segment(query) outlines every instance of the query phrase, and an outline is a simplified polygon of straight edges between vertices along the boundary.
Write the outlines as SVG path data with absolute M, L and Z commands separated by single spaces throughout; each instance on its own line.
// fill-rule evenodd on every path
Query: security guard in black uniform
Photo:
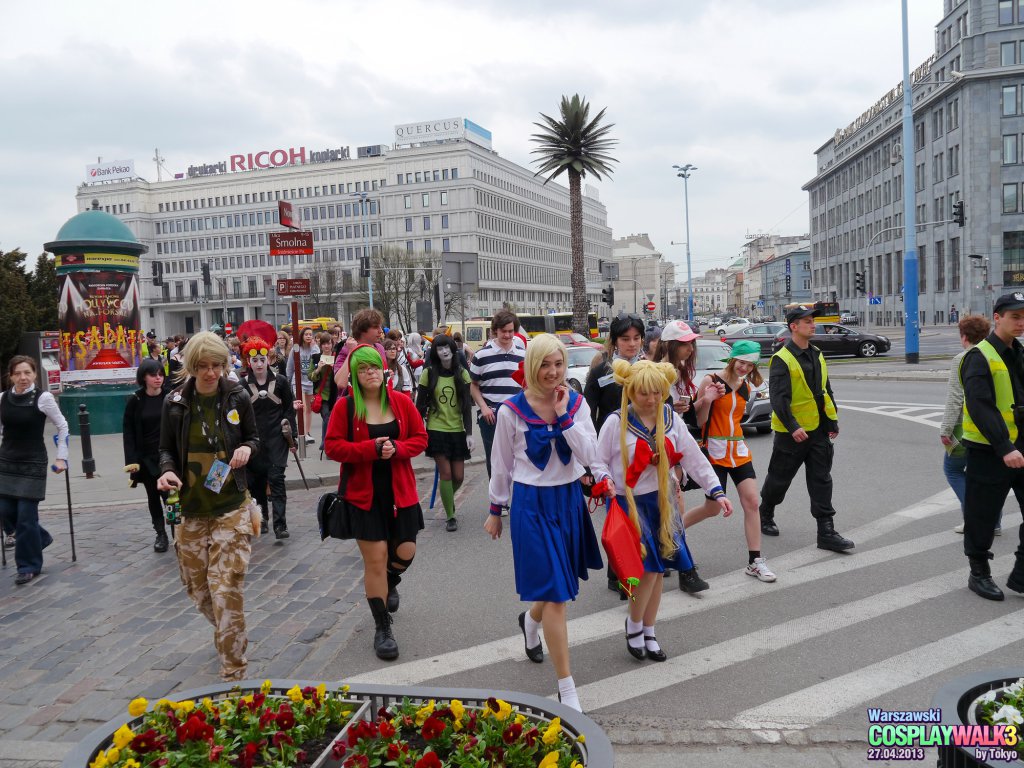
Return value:
M 833 518 L 831 469 L 834 451 L 832 443 L 838 434 L 837 411 L 822 352 L 809 343 L 815 332 L 814 317 L 817 313 L 813 305 L 801 305 L 787 307 L 785 316 L 792 338 L 771 359 L 769 373 L 769 395 L 773 409 L 772 428 L 775 433 L 772 456 L 761 491 L 760 517 L 762 533 L 778 537 L 779 531 L 774 519 L 775 509 L 782 502 L 799 467 L 804 466 L 812 514 L 818 523 L 817 547 L 843 553 L 855 547 L 855 543 L 834 531 Z
M 964 539 L 964 551 L 970 562 L 969 589 L 987 600 L 1004 600 L 1004 594 L 992 580 L 989 560 L 993 557 L 991 549 L 1003 504 L 1012 488 L 1024 514 L 1024 386 L 1024 348 L 1016 338 L 1024 334 L 1024 292 L 1014 292 L 999 297 L 994 305 L 994 331 L 963 357 L 959 374 L 964 387 L 963 442 L 967 449 Z M 1024 593 L 1024 524 L 1021 524 L 1015 565 L 1006 583 L 1009 589 Z

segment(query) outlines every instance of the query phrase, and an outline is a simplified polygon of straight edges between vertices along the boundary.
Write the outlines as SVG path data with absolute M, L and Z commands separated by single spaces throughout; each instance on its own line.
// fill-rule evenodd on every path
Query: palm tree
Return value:
M 587 318 L 589 304 L 586 294 L 586 279 L 584 255 L 581 181 L 588 173 L 599 179 L 612 173 L 611 164 L 619 162 L 607 153 L 618 142 L 607 136 L 614 124 L 600 125 L 605 113 L 604 108 L 590 121 L 590 104 L 576 93 L 571 99 L 563 95 L 560 106 L 560 121 L 541 113 L 542 122 L 533 123 L 542 132 L 531 135 L 538 147 L 531 152 L 539 157 L 534 162 L 541 166 L 535 175 L 547 174 L 546 183 L 564 172 L 568 172 L 570 195 L 571 278 L 573 298 L 573 326 L 576 331 L 589 337 L 589 324 Z

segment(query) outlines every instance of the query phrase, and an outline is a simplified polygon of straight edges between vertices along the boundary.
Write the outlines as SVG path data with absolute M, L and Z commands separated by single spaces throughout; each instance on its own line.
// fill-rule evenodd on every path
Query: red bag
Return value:
M 618 577 L 621 587 L 630 599 L 633 599 L 633 591 L 639 584 L 640 578 L 644 573 L 641 552 L 639 533 L 626 512 L 615 498 L 608 498 L 608 508 L 601 539 L 612 569 Z

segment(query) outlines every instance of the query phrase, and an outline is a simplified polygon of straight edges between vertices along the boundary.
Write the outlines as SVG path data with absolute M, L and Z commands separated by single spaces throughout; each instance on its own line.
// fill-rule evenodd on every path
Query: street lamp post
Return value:
M 912 104 L 912 90 L 909 63 L 908 24 L 907 0 L 902 0 L 903 96 L 902 133 L 904 217 L 904 258 L 903 262 L 905 319 L 905 362 L 916 365 L 919 361 L 919 269 L 916 242 L 916 204 L 915 161 Z
M 693 309 L 693 292 L 689 226 L 688 207 L 688 179 L 693 171 L 698 169 L 693 165 L 688 163 L 683 166 L 675 165 L 672 167 L 677 170 L 677 176 L 684 180 L 684 198 L 686 241 L 687 276 L 688 286 L 688 321 L 692 324 L 694 316 Z
M 373 272 L 369 250 L 369 235 L 367 223 L 367 193 L 364 191 L 351 194 L 359 199 L 361 208 L 364 245 L 363 255 L 366 259 L 367 269 L 368 291 L 369 307 L 373 308 L 374 304 L 373 293 Z

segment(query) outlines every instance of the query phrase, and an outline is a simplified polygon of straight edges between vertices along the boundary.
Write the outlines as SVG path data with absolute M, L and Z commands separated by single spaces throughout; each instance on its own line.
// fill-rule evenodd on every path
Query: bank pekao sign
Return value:
M 308 152 L 306 147 L 283 149 L 264 150 L 230 155 L 229 159 L 217 162 L 190 165 L 185 174 L 190 178 L 231 172 L 256 170 L 293 165 L 333 162 L 350 159 L 350 148 L 346 146 Z
M 87 165 L 86 170 L 85 182 L 90 183 L 135 178 L 134 160 L 126 160 L 124 161 L 112 161 Z

